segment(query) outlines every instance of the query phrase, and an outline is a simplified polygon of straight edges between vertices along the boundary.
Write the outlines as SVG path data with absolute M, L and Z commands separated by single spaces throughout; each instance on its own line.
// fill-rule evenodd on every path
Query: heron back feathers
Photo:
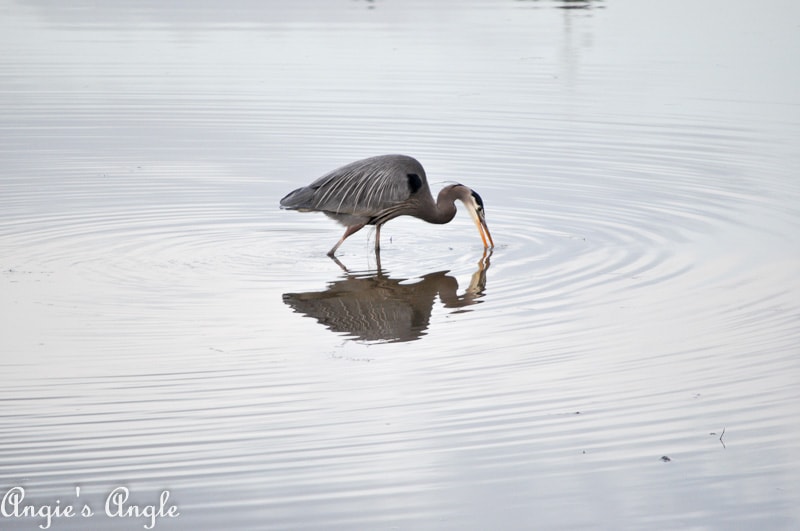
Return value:
M 403 155 L 384 155 L 356 161 L 329 172 L 305 187 L 299 188 L 288 194 L 280 202 L 282 208 L 304 211 L 322 211 L 334 217 L 356 217 L 371 218 L 427 188 L 427 183 L 423 167 L 416 159 Z

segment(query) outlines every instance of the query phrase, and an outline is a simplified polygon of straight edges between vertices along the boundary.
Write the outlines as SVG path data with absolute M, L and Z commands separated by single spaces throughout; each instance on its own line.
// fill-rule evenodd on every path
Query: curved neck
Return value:
M 453 188 L 448 187 L 440 191 L 438 195 L 435 207 L 428 210 L 424 210 L 424 215 L 422 217 L 425 221 L 436 224 L 445 224 L 451 221 L 454 217 L 456 213 L 456 209 L 455 202 L 456 196 Z

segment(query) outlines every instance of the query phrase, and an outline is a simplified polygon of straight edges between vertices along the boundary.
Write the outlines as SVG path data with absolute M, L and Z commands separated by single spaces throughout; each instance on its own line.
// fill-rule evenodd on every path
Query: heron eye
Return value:
M 478 193 L 473 190 L 471 193 L 475 201 L 477 210 L 483 210 L 483 203 L 482 199 Z

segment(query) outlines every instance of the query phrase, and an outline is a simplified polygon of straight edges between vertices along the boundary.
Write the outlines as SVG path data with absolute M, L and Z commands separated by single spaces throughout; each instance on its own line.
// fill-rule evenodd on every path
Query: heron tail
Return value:
M 291 192 L 280 200 L 280 206 L 282 209 L 295 210 L 303 210 L 312 208 L 314 192 L 310 187 L 301 187 Z

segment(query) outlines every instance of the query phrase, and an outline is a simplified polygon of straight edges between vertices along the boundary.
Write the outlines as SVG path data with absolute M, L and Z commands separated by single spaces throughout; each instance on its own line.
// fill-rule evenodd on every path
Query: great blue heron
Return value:
M 347 227 L 345 233 L 328 253 L 331 258 L 345 239 L 367 225 L 376 226 L 375 251 L 380 252 L 380 227 L 391 219 L 403 215 L 409 215 L 434 224 L 444 224 L 450 222 L 456 214 L 455 199 L 462 201 L 477 227 L 485 248 L 493 248 L 494 244 L 486 224 L 483 201 L 476 192 L 461 184 L 448 185 L 439 192 L 437 200 L 433 200 L 423 167 L 415 158 L 403 155 L 383 155 L 356 161 L 325 174 L 308 186 L 296 189 L 280 200 L 281 208 L 304 212 L 311 211 L 322 212 Z

